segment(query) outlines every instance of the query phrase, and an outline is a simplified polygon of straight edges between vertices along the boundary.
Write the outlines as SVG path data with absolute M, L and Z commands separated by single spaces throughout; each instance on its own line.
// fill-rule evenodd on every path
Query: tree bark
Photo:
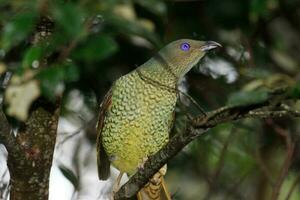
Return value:
M 17 132 L 17 136 L 13 135 L 11 126 L 6 117 L 2 109 L 2 104 L 0 110 L 0 142 L 6 147 L 8 154 L 7 163 L 10 175 L 10 200 L 48 200 L 49 188 L 49 178 L 56 138 L 60 107 L 61 97 L 57 98 L 56 102 L 51 102 L 41 97 L 33 103 L 29 112 L 28 119 L 24 122 L 20 122 Z M 53 22 L 47 17 L 40 16 L 40 21 L 36 24 L 36 29 L 31 40 L 31 45 L 36 45 L 50 36 L 53 28 Z M 40 67 L 47 67 L 47 57 L 41 59 L 41 63 Z
M 56 138 L 57 128 L 59 116 L 59 103 L 54 104 L 47 103 L 40 99 L 39 101 L 35 102 L 30 113 L 28 120 L 20 126 L 16 139 L 19 151 L 14 151 L 14 153 L 8 152 L 8 159 L 7 161 L 11 179 L 10 180 L 11 187 L 10 194 L 10 200 L 48 200 L 49 186 L 49 178 Z

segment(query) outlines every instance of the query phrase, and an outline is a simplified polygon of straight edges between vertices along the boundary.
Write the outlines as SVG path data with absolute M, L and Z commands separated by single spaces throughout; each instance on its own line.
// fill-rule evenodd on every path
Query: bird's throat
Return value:
M 148 61 L 138 68 L 137 70 L 139 74 L 142 79 L 148 80 L 153 82 L 153 84 L 159 84 L 166 87 L 176 89 L 177 84 L 179 80 L 179 79 L 176 74 L 172 71 L 172 69 L 168 64 L 163 62 L 159 57 L 153 57 Z

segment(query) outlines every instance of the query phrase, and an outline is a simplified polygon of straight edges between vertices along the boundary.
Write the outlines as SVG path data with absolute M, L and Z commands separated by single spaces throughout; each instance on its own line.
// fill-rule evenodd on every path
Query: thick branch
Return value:
M 271 93 L 270 94 L 269 98 L 261 102 L 244 105 L 222 107 L 216 110 L 209 112 L 206 117 L 200 116 L 201 117 L 196 117 L 189 122 L 185 131 L 172 137 L 168 143 L 157 153 L 149 158 L 144 165 L 144 168 L 139 169 L 137 173 L 131 177 L 129 181 L 124 185 L 120 189 L 115 196 L 115 200 L 125 199 L 129 199 L 133 197 L 148 181 L 159 169 L 179 152 L 188 144 L 199 136 L 206 132 L 210 128 L 214 127 L 222 123 L 229 122 L 240 119 L 249 118 L 259 118 L 278 117 L 291 116 L 300 117 L 300 113 L 296 111 L 285 110 L 274 111 L 270 109 L 277 106 L 275 105 L 281 105 L 281 101 L 292 98 L 288 94 L 287 90 L 278 90 Z
M 29 116 L 25 122 L 20 123 L 17 136 L 12 138 L 9 142 L 5 142 L 8 152 L 7 164 L 10 172 L 10 200 L 29 200 L 33 199 L 40 200 L 47 200 L 49 191 L 49 178 L 52 162 L 59 116 L 60 104 L 60 98 L 57 98 L 56 104 L 40 97 L 39 99 L 34 102 L 30 109 Z M 51 32 L 52 24 L 51 20 L 47 18 L 42 18 L 40 22 L 37 26 L 37 30 L 33 38 L 32 45 L 36 45 L 40 41 L 45 39 L 44 35 L 48 36 L 48 34 L 41 34 L 44 33 Z M 47 67 L 47 59 L 44 57 L 42 67 Z M 10 147 L 12 142 L 14 142 L 14 146 Z
M 48 192 L 50 169 L 52 165 L 52 160 L 56 136 L 59 114 L 59 108 L 58 104 L 54 105 L 38 100 L 34 105 L 26 122 L 21 124 L 16 139 L 16 145 L 13 151 L 8 150 L 8 159 L 7 161 L 11 179 L 10 200 L 24 200 L 35 199 L 44 200 L 48 199 Z
M 0 113 L 0 144 L 3 144 L 7 149 L 11 147 L 15 144 L 15 142 L 13 138 L 10 134 L 11 132 L 11 127 L 7 120 L 6 116 L 3 111 L 2 109 L 2 105 L 1 104 Z
M 12 132 L 12 128 L 6 117 L 5 112 L 4 114 L 2 106 L 1 104 L 0 111 L 0 144 L 3 144 L 8 152 L 12 154 L 17 154 L 17 152 L 21 151 L 21 150 L 17 142 L 16 138 L 13 134 Z

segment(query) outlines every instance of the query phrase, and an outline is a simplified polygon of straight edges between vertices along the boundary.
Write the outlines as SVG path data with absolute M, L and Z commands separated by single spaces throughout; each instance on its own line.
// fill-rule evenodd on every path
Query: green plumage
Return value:
M 131 174 L 151 155 L 155 153 L 167 143 L 174 118 L 174 111 L 177 98 L 176 86 L 180 78 L 186 74 L 204 55 L 207 49 L 208 50 L 220 45 L 214 42 L 204 42 L 186 39 L 182 39 L 173 42 L 166 46 L 147 62 L 130 73 L 119 78 L 114 84 L 102 103 L 100 109 L 100 115 L 98 125 L 98 138 L 97 142 L 98 164 L 99 175 L 100 179 L 107 179 L 109 170 L 109 162 L 122 172 L 126 172 Z
M 138 165 L 142 163 L 143 159 L 158 151 L 168 140 L 168 138 L 173 118 L 173 113 L 177 98 L 175 91 L 167 90 L 161 87 L 157 87 L 146 81 L 141 78 L 137 71 L 133 71 L 116 81 L 112 88 L 111 105 L 107 113 L 104 123 L 102 135 L 102 140 L 104 148 L 107 153 L 112 164 L 121 171 L 131 173 L 136 169 Z

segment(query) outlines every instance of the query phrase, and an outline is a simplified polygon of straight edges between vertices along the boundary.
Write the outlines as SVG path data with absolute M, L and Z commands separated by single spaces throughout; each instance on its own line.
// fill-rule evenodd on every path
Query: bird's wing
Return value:
M 98 176 L 100 180 L 107 180 L 110 174 L 110 162 L 108 156 L 105 151 L 102 142 L 102 131 L 104 124 L 105 117 L 107 113 L 107 112 L 110 108 L 111 104 L 112 90 L 111 88 L 105 96 L 101 104 L 100 105 L 98 121 L 97 126 L 97 160 L 98 172 Z

